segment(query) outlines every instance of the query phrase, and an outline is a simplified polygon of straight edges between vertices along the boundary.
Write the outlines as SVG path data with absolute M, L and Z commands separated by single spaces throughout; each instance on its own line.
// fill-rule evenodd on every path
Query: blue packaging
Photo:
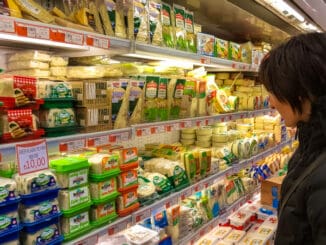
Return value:
M 10 201 L 13 203 L 9 205 L 7 204 L 6 206 L 4 203 L 0 204 L 0 236 L 11 232 L 16 230 L 19 229 L 19 221 L 18 208 L 18 204 L 19 200 L 14 200 L 16 201 Z

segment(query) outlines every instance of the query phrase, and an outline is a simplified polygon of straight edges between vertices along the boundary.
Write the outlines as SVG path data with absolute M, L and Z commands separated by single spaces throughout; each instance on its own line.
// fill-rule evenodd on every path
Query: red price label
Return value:
M 45 140 L 24 144 L 17 144 L 16 146 L 16 150 L 19 174 L 22 175 L 42 170 L 47 169 L 48 169 L 48 158 L 47 145 Z
M 50 40 L 50 28 L 46 27 L 36 26 L 38 25 L 27 24 L 21 23 L 17 23 L 16 27 L 16 31 L 19 36 L 41 39 Z
M 224 122 L 225 120 L 225 118 L 223 117 L 219 119 L 221 120 L 219 121 Z
M 110 227 L 108 230 L 108 235 L 114 235 L 114 227 Z
M 0 20 L 0 32 L 13 33 L 15 33 L 15 23 L 13 19 L 9 19 L 1 17 Z
M 121 141 L 128 141 L 130 139 L 130 135 L 129 132 L 125 132 L 120 134 L 121 136 Z
M 89 35 L 86 35 L 86 44 L 89 46 L 100 48 L 107 49 L 109 49 L 110 45 L 110 42 L 108 38 L 102 38 Z
M 75 140 L 62 143 L 59 146 L 59 151 L 62 152 L 71 152 L 75 151 L 80 150 L 86 147 L 86 140 L 84 139 L 78 139 L 80 140 Z
M 107 145 L 109 142 L 109 136 L 107 135 L 103 136 L 101 136 L 93 138 L 88 139 L 87 144 L 88 147 L 97 147 Z

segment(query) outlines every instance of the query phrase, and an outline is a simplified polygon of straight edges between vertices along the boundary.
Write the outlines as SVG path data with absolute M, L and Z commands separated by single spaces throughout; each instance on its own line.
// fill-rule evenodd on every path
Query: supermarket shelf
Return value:
M 213 184 L 223 178 L 237 172 L 241 169 L 249 166 L 253 164 L 257 161 L 267 156 L 272 153 L 280 151 L 283 147 L 292 142 L 292 139 L 290 139 L 257 155 L 245 160 L 240 161 L 240 162 L 225 170 L 217 173 L 206 178 L 180 191 L 172 194 L 148 206 L 143 207 L 138 210 L 130 215 L 126 217 L 119 219 L 116 221 L 99 229 L 95 230 L 88 234 L 66 244 L 91 244 L 90 239 L 94 240 L 95 238 L 98 239 L 103 236 L 115 234 L 125 229 L 131 225 L 133 225 L 151 215 L 152 211 L 165 206 L 167 208 L 178 203 L 179 201 L 184 199 L 189 196 Z M 213 220 L 208 223 L 194 234 L 189 235 L 189 237 L 185 238 L 187 242 L 188 241 L 192 240 L 197 234 L 201 234 L 201 230 L 206 228 L 213 224 L 224 217 L 227 217 L 231 211 L 236 209 L 240 204 L 242 205 L 247 199 L 252 197 L 247 195 L 239 200 L 229 207 L 226 212 L 217 219 Z
M 238 209 L 242 206 L 248 201 L 252 199 L 255 194 L 259 191 L 258 187 L 256 190 L 251 193 L 247 194 L 228 207 L 224 213 L 217 217 L 211 220 L 202 226 L 197 230 L 196 231 L 191 233 L 185 237 L 181 239 L 180 240 L 177 244 L 180 245 L 193 244 L 197 241 L 203 236 L 218 226 L 220 222 L 226 220 L 228 216 L 229 216 Z
M 222 122 L 268 114 L 274 111 L 270 109 L 261 109 L 263 110 L 237 112 L 225 114 L 221 114 L 212 116 L 208 116 L 189 118 L 159 122 L 148 123 L 133 125 L 130 127 L 121 129 L 90 133 L 78 134 L 52 138 L 47 138 L 48 151 L 50 154 L 59 152 L 61 148 L 66 148 L 70 151 L 81 149 L 90 146 L 94 147 L 131 140 L 131 138 L 152 135 L 161 133 L 165 133 L 191 127 L 200 126 L 205 126 L 213 124 L 215 122 Z M 8 144 L 0 144 L 0 153 L 3 162 L 14 160 L 15 154 L 15 147 L 17 143 L 12 143 Z M 25 141 L 24 143 L 29 143 Z

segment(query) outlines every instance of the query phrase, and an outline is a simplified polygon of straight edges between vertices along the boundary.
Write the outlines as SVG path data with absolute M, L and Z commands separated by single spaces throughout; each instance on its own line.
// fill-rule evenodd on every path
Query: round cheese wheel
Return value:
M 258 142 L 255 138 L 251 138 L 250 141 L 250 156 L 253 156 L 258 154 Z
M 211 147 L 211 141 L 196 141 L 196 146 L 200 147 L 207 148 Z
M 220 87 L 223 86 L 223 80 L 219 79 L 216 79 L 215 82 L 216 85 Z
M 195 140 L 189 139 L 191 140 L 181 139 L 180 141 L 182 145 L 187 146 L 194 145 L 195 144 Z
M 212 135 L 212 128 L 210 127 L 200 127 L 202 128 L 198 128 L 196 131 L 197 136 L 208 136 Z
M 207 141 L 207 142 L 212 140 L 212 135 L 207 135 L 201 136 L 203 135 L 198 135 L 197 137 L 197 141 Z
M 213 142 L 218 143 L 223 143 L 228 142 L 229 138 L 227 133 L 221 133 L 219 134 L 213 134 L 212 139 Z
M 182 129 L 181 132 L 183 134 L 195 134 L 196 132 L 196 128 L 185 128 L 187 129 Z
M 196 137 L 196 134 L 186 134 L 182 133 L 181 135 L 181 139 L 190 140 L 188 139 L 193 139 L 193 141 Z
M 231 78 L 230 77 L 230 73 L 226 73 L 220 72 L 221 73 L 216 73 L 216 78 L 219 79 L 223 80 Z

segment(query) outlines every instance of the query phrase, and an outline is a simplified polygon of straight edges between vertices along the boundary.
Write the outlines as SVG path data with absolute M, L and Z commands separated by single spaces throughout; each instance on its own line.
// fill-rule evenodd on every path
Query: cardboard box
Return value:
M 279 177 L 274 177 L 263 181 L 261 185 L 261 202 L 263 205 L 267 205 L 272 206 L 273 202 L 273 198 L 272 189 L 274 186 L 277 190 L 277 197 L 278 201 L 280 199 L 280 195 L 281 187 L 283 180 L 285 176 L 277 176 Z

